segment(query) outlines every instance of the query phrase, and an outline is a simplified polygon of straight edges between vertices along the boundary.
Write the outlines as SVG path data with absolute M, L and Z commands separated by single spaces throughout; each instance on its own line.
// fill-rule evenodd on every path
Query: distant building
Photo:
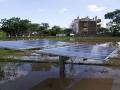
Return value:
M 101 27 L 100 23 L 101 21 L 101 19 L 97 19 L 97 16 L 92 19 L 91 19 L 87 16 L 86 18 L 81 18 L 80 20 L 78 16 L 76 20 L 75 18 L 72 22 L 71 27 L 73 31 L 74 34 L 91 34 L 89 35 L 93 34 L 92 35 L 97 33 L 97 29 Z

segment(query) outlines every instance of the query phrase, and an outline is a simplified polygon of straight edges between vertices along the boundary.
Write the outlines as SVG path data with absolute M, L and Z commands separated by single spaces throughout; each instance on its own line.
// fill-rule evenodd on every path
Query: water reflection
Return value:
M 117 89 L 119 90 L 120 86 L 120 69 L 119 67 L 113 68 L 115 67 L 94 66 L 84 65 L 78 65 L 71 63 L 73 64 L 67 64 L 63 66 L 62 70 L 61 70 L 59 65 L 58 64 L 46 63 L 0 63 L 0 90 L 42 90 L 84 90 L 115 90 L 117 84 Z M 101 47 L 100 49 L 101 46 L 103 50 L 106 49 L 103 47 L 108 47 L 106 48 L 113 47 L 118 47 L 119 45 L 119 43 L 106 43 L 102 44 L 94 44 L 94 46 L 89 47 L 89 45 L 87 46 L 83 45 L 82 48 L 84 48 L 84 53 L 88 52 L 94 54 L 94 55 L 97 54 L 96 52 L 99 52 L 99 54 L 105 54 L 110 51 L 108 50 L 104 51 L 100 52 L 98 51 L 101 51 Z M 81 52 L 81 47 L 76 47 L 76 46 L 72 48 L 66 48 L 69 52 L 74 50 L 78 52 Z M 91 51 L 86 51 L 88 49 Z M 31 59 L 35 60 L 34 58 Z M 34 43 L 35 42 L 31 43 L 34 44 Z M 39 59 L 42 57 L 38 58 Z
M 17 78 L 27 75 L 30 70 L 30 65 L 28 64 L 12 63 L 6 63 L 8 64 L 4 63 L 0 63 L 0 74 L 1 72 L 0 79 L 1 77 L 0 83 L 4 83 L 10 80 L 15 80 Z
M 96 84 L 99 88 L 99 84 L 100 82 L 105 83 L 106 86 L 110 84 L 112 88 L 116 84 L 113 82 L 117 82 L 117 83 L 120 87 L 120 79 L 119 81 L 120 75 L 120 68 L 114 68 L 110 67 L 98 66 L 78 65 L 74 64 L 66 64 L 64 70 L 64 76 L 62 75 L 63 73 L 60 73 L 60 70 L 59 65 L 55 64 L 47 63 L 10 63 L 0 63 L 0 90 L 30 90 L 28 89 L 35 90 L 62 90 L 67 89 L 72 90 L 79 90 L 80 88 L 76 89 L 76 87 L 80 86 L 82 87 L 81 88 L 86 88 L 81 86 L 84 86 L 84 84 L 87 88 L 87 85 L 91 84 L 91 82 L 99 82 Z M 106 89 L 105 87 L 101 86 L 102 89 L 100 90 L 112 90 L 110 89 Z M 94 89 L 81 89 L 84 90 L 92 90 Z M 89 84 L 85 85 L 85 81 L 87 83 Z M 99 90 L 99 89 L 95 89 L 95 90 Z M 101 85 L 103 84 L 100 84 Z

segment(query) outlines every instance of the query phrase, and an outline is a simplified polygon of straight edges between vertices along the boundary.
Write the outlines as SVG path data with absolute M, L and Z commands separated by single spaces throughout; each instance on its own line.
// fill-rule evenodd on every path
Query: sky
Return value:
M 105 26 L 105 23 L 108 21 L 104 19 L 104 15 L 108 12 L 112 11 L 116 9 L 120 9 L 120 0 L 0 0 L 0 19 L 7 18 L 15 17 L 19 17 L 23 19 L 28 19 L 34 23 L 40 23 L 45 22 L 50 24 L 50 26 L 57 25 L 61 26 L 62 27 L 69 27 L 73 19 L 74 20 L 77 16 L 81 17 L 84 17 L 89 16 L 91 18 L 98 16 L 98 18 L 102 19 L 102 26 Z

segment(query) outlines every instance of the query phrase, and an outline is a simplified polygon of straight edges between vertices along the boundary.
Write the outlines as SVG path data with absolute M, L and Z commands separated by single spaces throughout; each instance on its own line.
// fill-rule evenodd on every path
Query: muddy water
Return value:
M 118 67 L 110 67 L 98 66 L 94 66 L 70 64 L 66 64 L 65 67 L 65 72 L 60 73 L 60 69 L 58 64 L 44 63 L 40 64 L 42 63 L 0 63 L 0 90 L 119 90 L 120 86 L 120 68 Z
M 118 67 L 110 67 L 100 66 L 84 65 L 70 64 L 66 64 L 65 67 L 64 72 L 62 72 L 61 73 L 59 64 L 43 63 L 2 63 L 0 61 L 0 90 L 119 90 L 120 88 L 120 68 Z M 104 46 L 111 47 L 111 46 L 114 47 L 114 46 L 118 47 L 120 45 L 116 44 L 110 43 L 105 43 L 103 44 L 98 44 L 100 45 L 104 47 Z M 33 60 L 35 60 L 34 57 Z

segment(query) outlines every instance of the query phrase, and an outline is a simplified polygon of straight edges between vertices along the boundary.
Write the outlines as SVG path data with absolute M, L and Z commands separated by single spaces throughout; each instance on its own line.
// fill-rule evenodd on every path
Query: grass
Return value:
M 1 41 L 8 40 L 21 40 L 25 39 L 23 40 L 36 39 L 42 39 L 55 40 L 63 41 L 76 42 L 76 41 L 79 42 L 85 42 L 89 41 L 90 42 L 107 42 L 111 41 L 116 42 L 120 41 L 120 37 L 101 37 L 103 36 L 99 37 L 91 37 L 93 36 L 89 37 L 79 37 L 81 36 L 73 37 L 69 37 L 67 36 L 63 37 L 49 36 L 35 36 L 33 37 L 26 37 L 22 38 L 24 37 L 12 38 L 0 38 Z
M 5 55 L 3 56 L 12 55 L 16 55 L 17 51 L 5 49 L 0 49 L 0 55 L 2 56 Z
M 24 51 L 14 50 L 4 49 L 0 49 L 0 56 L 11 56 L 9 55 L 16 56 L 21 56 L 30 55 L 31 53 L 31 51 L 29 50 Z

